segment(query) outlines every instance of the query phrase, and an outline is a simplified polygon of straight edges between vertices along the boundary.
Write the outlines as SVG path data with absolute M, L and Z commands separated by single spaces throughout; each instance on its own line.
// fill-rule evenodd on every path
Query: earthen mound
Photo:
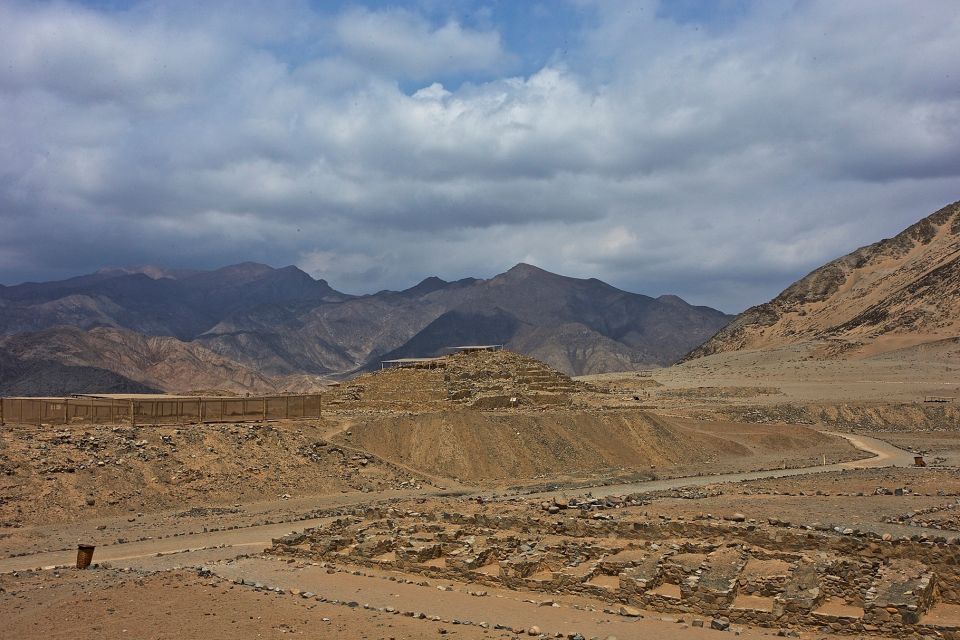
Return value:
M 351 427 L 350 443 L 383 458 L 429 474 L 476 482 L 504 482 L 541 477 L 559 479 L 598 475 L 673 470 L 691 475 L 700 470 L 721 470 L 729 463 L 758 467 L 776 465 L 787 460 L 814 463 L 822 456 L 848 453 L 846 443 L 838 444 L 835 438 L 802 427 L 713 423 L 708 425 L 692 420 L 659 417 L 642 411 L 588 411 L 486 412 L 463 410 L 410 415 L 378 417 Z

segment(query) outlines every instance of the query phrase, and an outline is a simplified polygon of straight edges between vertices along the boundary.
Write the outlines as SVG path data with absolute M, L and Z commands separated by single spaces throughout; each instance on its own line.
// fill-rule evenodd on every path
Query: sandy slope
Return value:
M 831 457 L 851 455 L 852 449 L 843 443 L 821 433 L 800 427 L 773 427 L 737 424 L 729 421 L 709 423 L 655 415 L 640 411 L 555 411 L 501 414 L 466 410 L 450 412 L 376 418 L 357 422 L 348 441 L 387 460 L 403 463 L 424 472 L 474 482 L 505 482 L 544 477 L 555 479 L 602 473 L 617 473 L 684 468 L 731 463 L 754 468 L 787 460 L 814 459 L 826 453 Z

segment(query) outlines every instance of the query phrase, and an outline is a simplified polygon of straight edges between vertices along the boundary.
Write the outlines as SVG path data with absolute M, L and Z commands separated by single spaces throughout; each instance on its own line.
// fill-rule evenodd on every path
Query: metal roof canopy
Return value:
M 234 399 L 238 400 L 248 398 L 245 396 L 232 396 L 196 395 L 187 395 L 177 394 L 173 395 L 163 394 L 124 394 L 75 394 L 70 397 L 77 398 L 85 398 L 115 400 L 186 400 L 209 399 L 217 400 L 222 399 L 227 400 Z M 263 397 L 259 395 L 255 397 Z
M 398 367 L 403 367 L 406 365 L 413 365 L 434 363 L 438 363 L 445 360 L 443 357 L 426 357 L 422 358 L 405 358 L 386 360 L 381 360 L 381 369 L 387 368 L 387 365 L 395 365 Z
M 502 344 L 494 344 L 490 345 L 467 345 L 448 347 L 445 349 L 464 352 L 471 351 L 493 351 L 502 350 L 503 346 Z

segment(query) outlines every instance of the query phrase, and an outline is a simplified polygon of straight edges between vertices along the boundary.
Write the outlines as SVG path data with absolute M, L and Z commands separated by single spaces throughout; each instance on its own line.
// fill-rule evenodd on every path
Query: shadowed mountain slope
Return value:
M 691 306 L 674 296 L 651 297 L 623 291 L 598 280 L 564 277 L 524 263 L 488 280 L 468 278 L 451 283 L 433 276 L 406 290 L 350 297 L 294 267 L 276 269 L 251 262 L 210 271 L 171 270 L 155 267 L 107 270 L 63 281 L 0 287 L 0 333 L 10 371 L 23 369 L 23 361 L 107 370 L 133 383 L 161 389 L 212 388 L 243 390 L 286 388 L 275 379 L 290 376 L 343 376 L 377 366 L 382 358 L 444 354 L 447 347 L 468 343 L 497 343 L 541 358 L 570 375 L 669 364 L 711 335 L 731 318 L 715 309 Z
M 348 297 L 333 290 L 322 280 L 315 280 L 294 266 L 277 269 L 254 263 L 243 263 L 211 271 L 178 271 L 149 267 L 138 269 L 106 269 L 97 273 L 57 282 L 30 283 L 0 288 L 0 334 L 12 334 L 64 325 L 88 328 L 103 326 L 121 327 L 149 335 L 168 335 L 190 340 L 233 313 L 263 305 L 291 303 L 314 303 L 344 299 Z
M 448 283 L 433 277 L 404 292 L 385 292 L 289 312 L 278 324 L 274 310 L 261 308 L 233 315 L 197 339 L 218 353 L 252 365 L 269 362 L 268 373 L 288 373 L 289 358 L 276 358 L 273 344 L 296 345 L 305 352 L 323 351 L 310 356 L 311 363 L 301 362 L 296 365 L 314 374 L 375 368 L 381 359 L 439 355 L 448 347 L 466 343 L 497 343 L 522 353 L 545 356 L 548 363 L 571 375 L 670 364 L 725 324 L 730 317 L 711 308 L 691 306 L 672 295 L 655 298 L 626 292 L 595 279 L 578 279 L 558 275 L 522 263 L 489 280 L 469 279 Z
M 222 390 L 234 392 L 271 392 L 277 390 L 277 382 L 255 371 L 216 354 L 198 344 L 181 341 L 172 337 L 147 336 L 126 330 L 102 327 L 85 331 L 74 327 L 56 327 L 42 331 L 0 338 L 0 387 L 3 393 L 28 395 L 91 392 L 145 392 L 155 390 L 182 392 L 197 390 Z

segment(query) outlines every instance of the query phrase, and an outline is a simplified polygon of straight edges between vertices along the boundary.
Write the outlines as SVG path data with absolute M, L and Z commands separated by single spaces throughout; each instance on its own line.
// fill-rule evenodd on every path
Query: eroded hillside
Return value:
M 687 356 L 687 360 L 712 354 L 743 349 L 762 349 L 812 341 L 831 341 L 824 354 L 852 351 L 869 354 L 956 336 L 960 330 L 960 206 L 960 201 L 947 206 L 908 228 L 896 236 L 861 248 L 821 267 L 789 287 L 770 302 L 748 309 L 704 344 Z

